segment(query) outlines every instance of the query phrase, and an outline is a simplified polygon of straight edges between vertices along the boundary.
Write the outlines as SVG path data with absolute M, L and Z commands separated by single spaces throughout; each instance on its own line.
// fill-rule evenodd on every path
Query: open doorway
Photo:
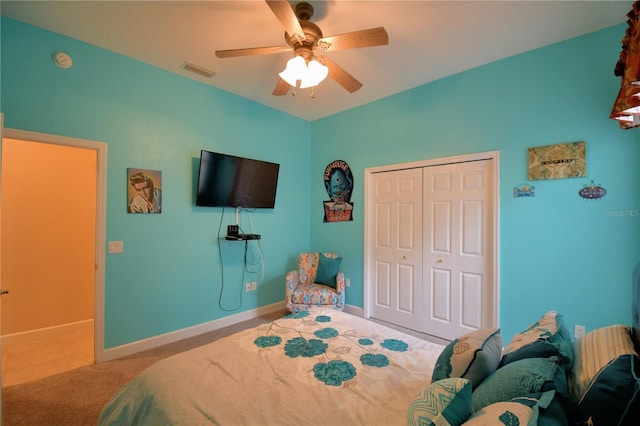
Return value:
M 106 145 L 90 141 L 5 129 L 2 147 L 2 195 L 3 199 L 2 232 L 2 283 L 11 293 L 3 299 L 2 320 L 3 348 L 3 386 L 22 383 L 90 364 L 101 358 L 103 351 L 104 213 L 104 170 L 106 162 Z

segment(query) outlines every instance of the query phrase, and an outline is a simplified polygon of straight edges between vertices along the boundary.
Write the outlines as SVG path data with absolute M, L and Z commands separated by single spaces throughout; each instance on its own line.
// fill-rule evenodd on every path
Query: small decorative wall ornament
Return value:
M 584 187 L 579 191 L 579 195 L 583 198 L 588 199 L 599 199 L 604 197 L 607 193 L 606 189 L 599 184 L 596 185 L 592 179 L 590 185 L 584 185 Z
M 585 142 L 570 143 L 529 148 L 529 180 L 557 179 L 563 178 L 586 177 L 586 149 Z
M 535 187 L 531 185 L 527 184 L 522 184 L 515 187 L 514 188 L 514 198 L 529 197 L 534 197 L 535 195 Z
M 128 213 L 161 213 L 162 209 L 162 172 L 142 169 L 128 168 L 127 171 L 128 189 L 127 193 Z
M 349 166 L 344 160 L 335 160 L 326 167 L 323 175 L 325 188 L 331 200 L 323 202 L 324 206 L 324 222 L 344 222 L 353 220 L 353 205 L 350 201 L 353 189 L 353 176 Z

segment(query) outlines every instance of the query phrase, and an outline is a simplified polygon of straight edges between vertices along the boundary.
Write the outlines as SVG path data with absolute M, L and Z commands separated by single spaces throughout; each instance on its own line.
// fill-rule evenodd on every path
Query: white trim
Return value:
M 70 333 L 86 331 L 94 328 L 94 319 L 89 319 L 87 320 L 79 321 L 55 326 L 20 332 L 2 336 L 2 344 L 8 347 L 21 343 L 44 339 L 56 338 Z
M 107 143 L 50 134 L 5 128 L 1 137 L 44 143 L 75 147 L 95 150 L 97 157 L 96 184 L 95 262 L 94 315 L 94 356 L 95 362 L 104 362 L 104 302 L 105 268 L 106 222 L 107 150 Z
M 494 309 L 493 316 L 493 327 L 499 327 L 500 321 L 500 262 L 499 249 L 500 235 L 499 231 L 500 217 L 500 151 L 487 151 L 489 152 L 476 153 L 397 164 L 372 167 L 364 170 L 365 215 L 364 222 L 364 282 L 364 304 L 363 315 L 366 319 L 371 317 L 370 309 L 369 278 L 368 274 L 370 258 L 369 247 L 369 236 L 367 231 L 375 213 L 367 207 L 370 182 L 372 174 L 413 168 L 418 168 L 484 160 L 493 160 L 493 178 L 492 187 L 494 219 L 493 224 L 493 256 L 494 296 L 492 301 Z
M 474 161 L 489 160 L 494 159 L 499 160 L 499 151 L 491 151 L 487 152 L 471 154 L 467 154 L 456 156 L 424 160 L 413 162 L 379 166 L 368 168 L 365 169 L 365 178 L 369 178 L 369 175 L 373 173 L 387 172 L 391 171 L 426 167 L 460 163 Z
M 363 318 L 364 318 L 364 310 L 361 308 L 353 305 L 349 305 L 345 304 L 344 308 L 344 312 Z
M 2 189 L 2 153 L 3 149 L 2 144 L 2 140 L 4 132 L 4 113 L 0 112 L 0 200 L 2 199 L 1 195 Z M 1 393 L 2 385 L 2 377 L 4 373 L 2 368 L 5 362 L 0 363 L 0 426 L 2 426 L 3 413 L 2 410 L 2 391 Z M 2 351 L 2 337 L 0 334 L 0 354 Z M 2 289 L 2 284 L 1 273 L 0 276 L 0 289 Z M 0 225 L 0 242 L 1 240 L 2 230 Z M 0 263 L 2 259 L 2 254 L 0 249 Z M 1 200 L 0 202 L 0 212 L 2 211 Z M 1 224 L 1 217 L 0 222 Z M 1 308 L 1 301 L 0 306 Z M 1 319 L 1 312 L 0 317 Z
M 493 166 L 494 176 L 493 186 L 492 188 L 494 197 L 493 202 L 493 236 L 495 240 L 493 242 L 493 259 L 494 293 L 493 301 L 494 305 L 494 317 L 493 315 L 494 328 L 500 328 L 500 269 L 500 180 L 500 151 L 493 151 L 493 157 L 494 162 Z
M 104 361 L 109 361 L 150 349 L 202 334 L 235 324 L 279 311 L 286 312 L 284 302 L 278 302 L 273 304 L 246 311 L 215 320 L 152 337 L 144 339 L 105 350 L 104 357 Z

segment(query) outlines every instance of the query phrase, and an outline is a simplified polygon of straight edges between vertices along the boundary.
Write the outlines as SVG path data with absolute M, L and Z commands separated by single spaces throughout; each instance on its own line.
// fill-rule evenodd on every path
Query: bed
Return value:
M 344 424 L 390 425 L 404 423 L 406 408 L 418 390 L 430 381 L 433 367 L 443 347 L 346 313 L 328 308 L 318 308 L 290 315 L 157 362 L 118 392 L 103 410 L 99 424 L 197 425 L 208 424 L 234 425 L 299 424 L 311 425 Z
M 559 311 L 546 312 L 508 342 L 503 342 L 498 329 L 477 330 L 460 337 L 444 347 L 352 315 L 328 308 L 315 308 L 290 315 L 157 362 L 117 392 L 101 411 L 99 425 L 393 425 L 594 425 L 637 425 L 640 420 L 640 358 L 634 345 L 640 320 L 640 264 L 633 274 L 633 326 L 617 324 L 590 331 L 581 339 L 573 340 Z

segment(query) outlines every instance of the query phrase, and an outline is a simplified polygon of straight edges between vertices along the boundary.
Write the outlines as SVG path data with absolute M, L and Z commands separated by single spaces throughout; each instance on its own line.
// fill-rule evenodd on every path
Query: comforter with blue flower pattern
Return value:
M 406 423 L 407 408 L 415 395 L 430 383 L 434 365 L 442 347 L 367 320 L 336 310 L 317 308 L 291 315 L 230 336 L 157 362 L 117 392 L 102 410 L 99 425 L 289 425 L 393 425 Z

